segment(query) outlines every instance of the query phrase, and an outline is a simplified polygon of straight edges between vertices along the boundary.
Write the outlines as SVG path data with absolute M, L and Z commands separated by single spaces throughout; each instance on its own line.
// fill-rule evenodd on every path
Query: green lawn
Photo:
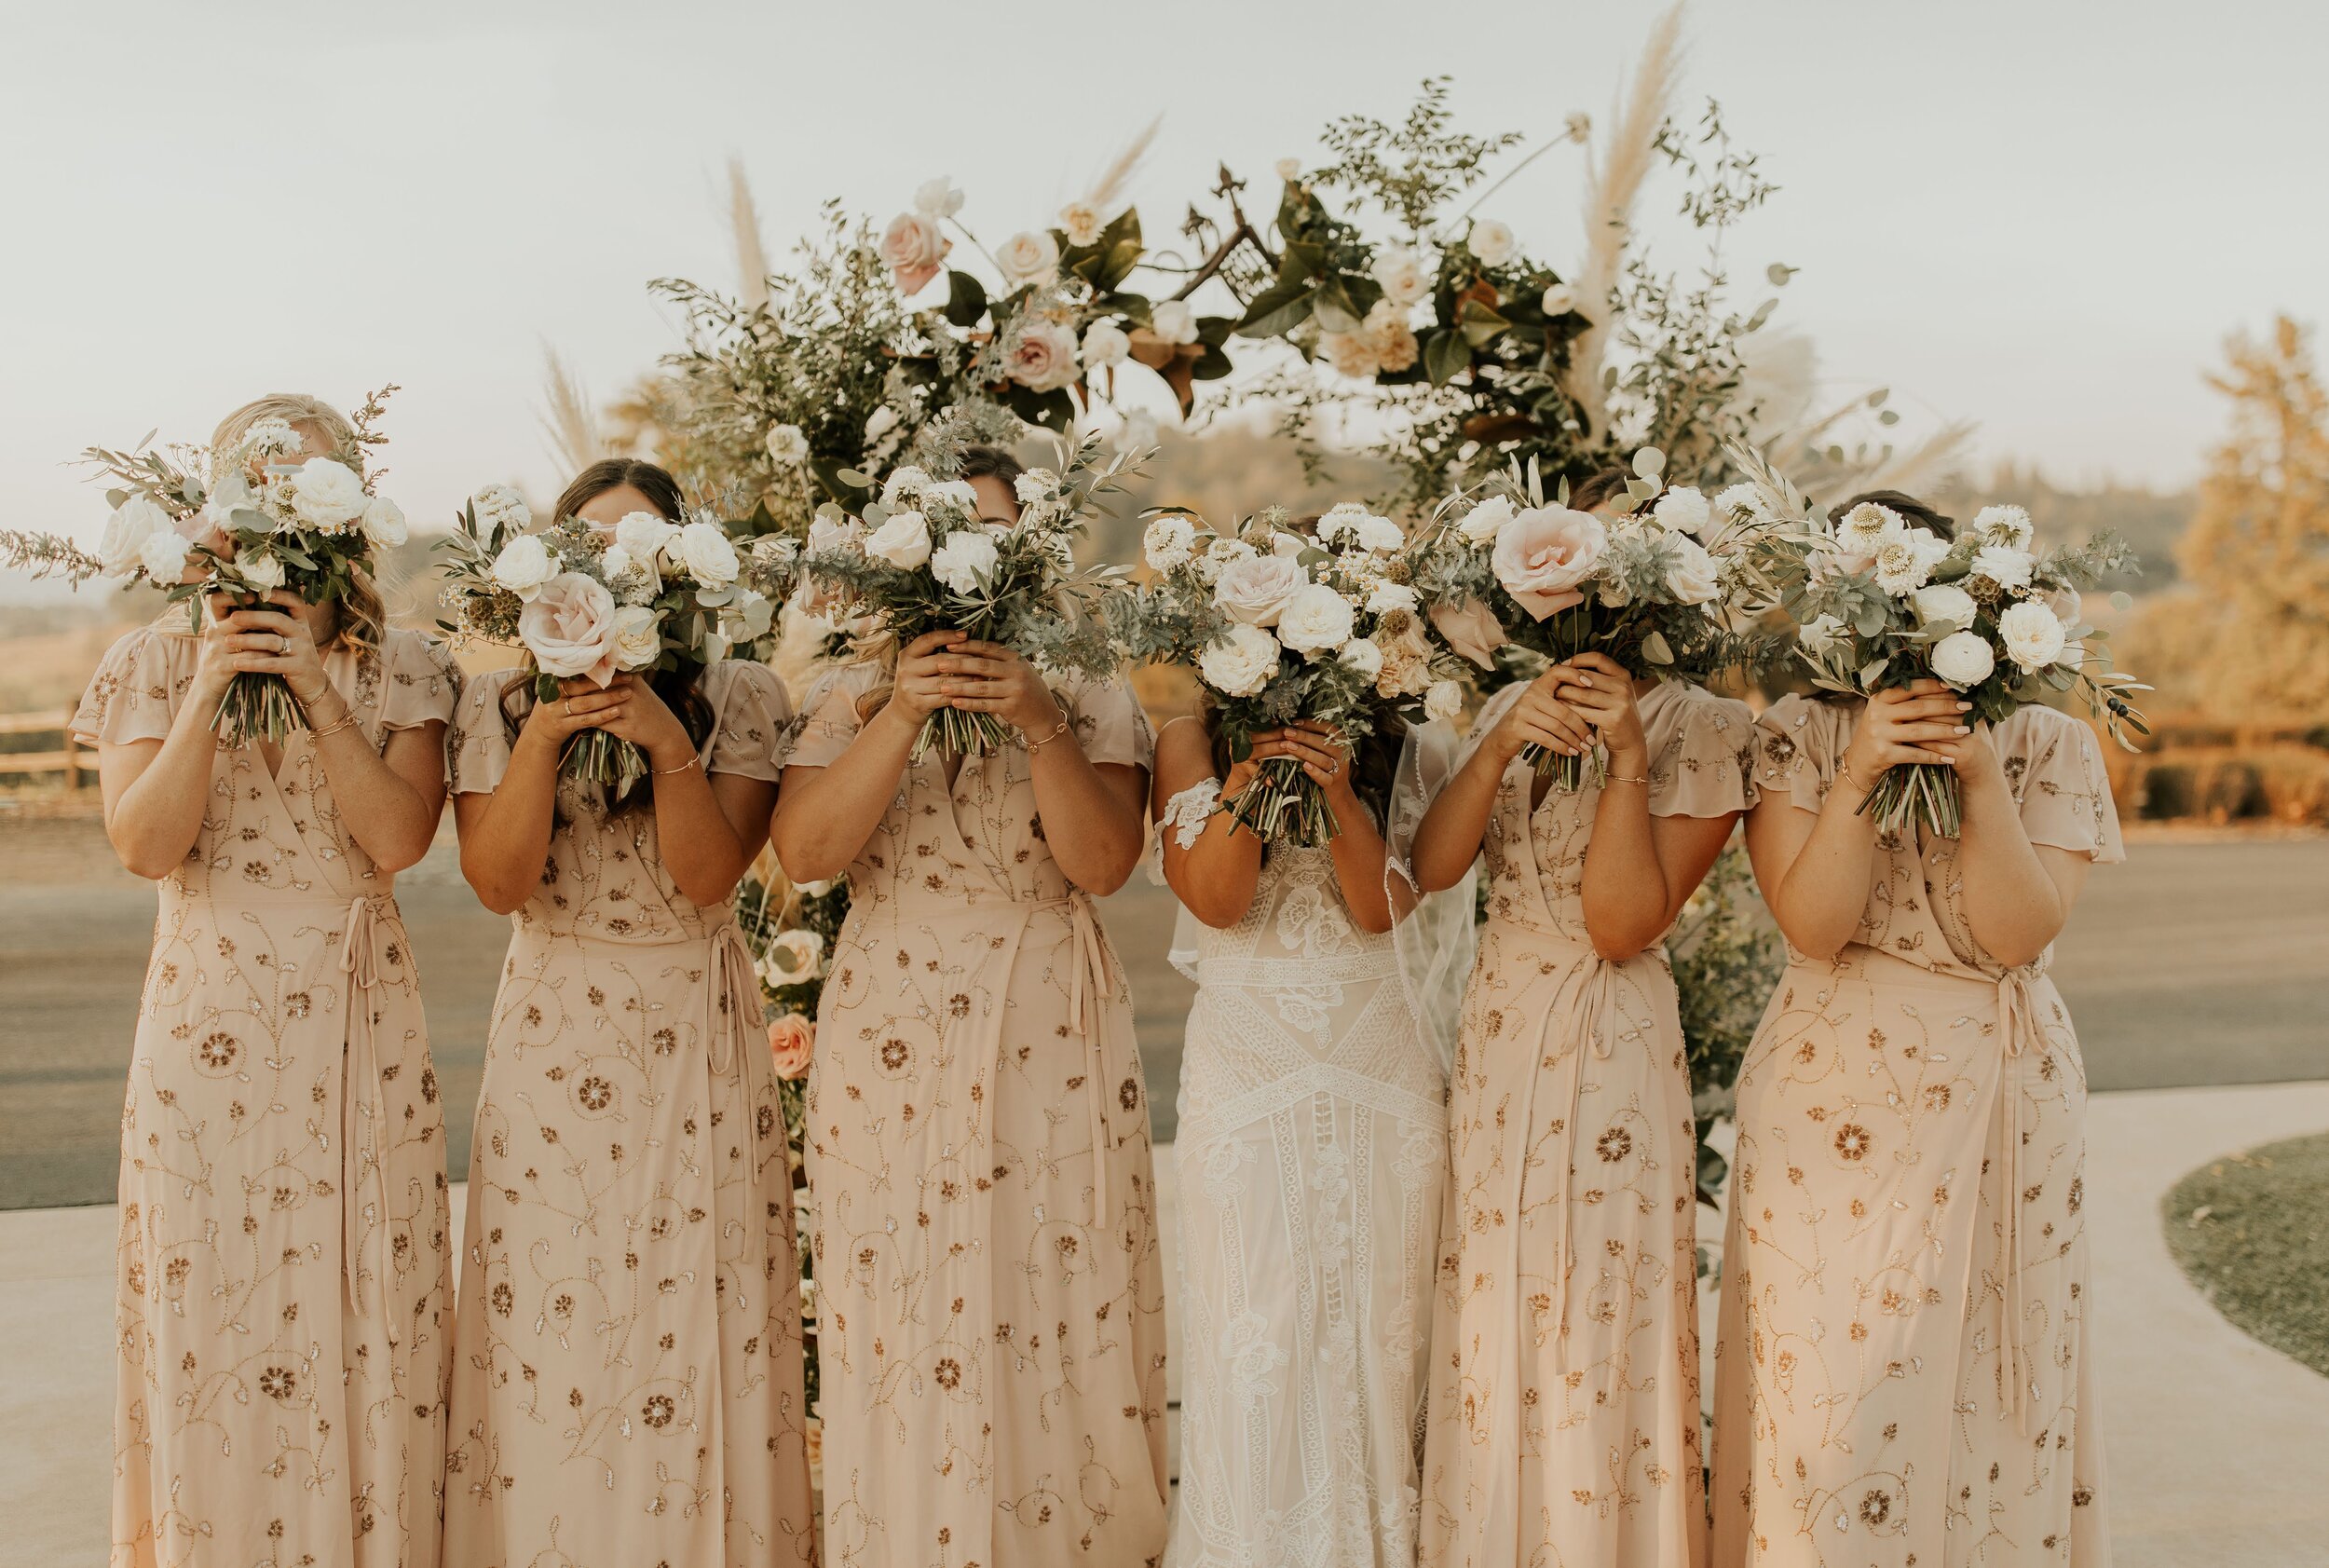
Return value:
M 2228 1320 L 2254 1338 L 2329 1375 L 2329 1132 L 2257 1147 L 2188 1173 L 2162 1200 L 2162 1217 L 2168 1243 L 2181 1268 Z

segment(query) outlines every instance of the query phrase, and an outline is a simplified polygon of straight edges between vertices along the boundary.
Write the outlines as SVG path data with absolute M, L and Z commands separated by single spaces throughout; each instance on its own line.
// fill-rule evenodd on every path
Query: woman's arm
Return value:
M 652 687 L 633 675 L 622 675 L 608 689 L 627 688 L 632 699 L 598 727 L 640 747 L 655 772 L 652 787 L 661 853 L 675 887 L 699 907 L 714 907 L 729 898 L 767 839 L 777 792 L 774 783 L 734 774 L 706 775 L 695 743 Z
M 1256 738 L 1253 754 L 1257 761 L 1281 756 L 1296 758 L 1310 780 L 1320 787 L 1339 826 L 1328 846 L 1346 907 L 1359 928 L 1371 934 L 1384 934 L 1412 910 L 1412 895 L 1403 878 L 1396 893 L 1386 882 L 1388 850 L 1379 824 L 1355 793 L 1348 749 L 1338 730 L 1320 722 L 1305 721 Z
M 1214 930 L 1233 927 L 1247 914 L 1257 889 L 1263 851 L 1262 841 L 1249 831 L 1236 830 L 1229 812 L 1217 811 L 1204 824 L 1195 840 L 1184 848 L 1167 811 L 1175 797 L 1215 777 L 1210 744 L 1202 726 L 1193 719 L 1176 719 L 1158 736 L 1152 799 L 1166 883 L 1196 920 Z M 1258 769 L 1256 758 L 1233 765 L 1221 789 L 1230 797 L 1251 781 Z
M 161 879 L 184 862 L 197 839 L 208 802 L 217 743 L 209 724 L 241 658 L 258 656 L 261 643 L 271 648 L 274 638 L 244 633 L 212 620 L 200 636 L 196 674 L 164 739 L 99 743 L 99 771 L 107 835 L 124 867 L 142 879 Z
M 1472 755 L 1440 790 L 1417 830 L 1410 859 L 1421 893 L 1442 892 L 1460 881 L 1478 857 L 1490 825 L 1505 770 L 1531 741 L 1562 755 L 1584 755 L 1594 743 L 1586 720 L 1556 696 L 1558 683 L 1548 675 L 1538 678 L 1472 751 Z
M 2092 866 L 2090 857 L 2054 847 L 2032 845 L 1986 726 L 1979 731 L 1934 746 L 1954 758 L 1962 788 L 1960 852 L 1964 909 L 1974 938 L 1986 953 L 2009 968 L 2034 961 L 2061 932 Z
M 786 876 L 797 883 L 828 880 L 841 875 L 853 863 L 887 813 L 925 720 L 959 688 L 971 689 L 970 663 L 948 650 L 966 639 L 958 632 L 936 632 L 920 636 L 901 652 L 890 701 L 863 725 L 845 751 L 826 766 L 784 768 L 770 835 Z
M 539 881 L 550 852 L 559 767 L 567 743 L 575 734 L 620 713 L 632 697 L 629 688 L 598 689 L 583 678 L 562 681 L 560 699 L 534 703 L 512 747 L 507 772 L 491 792 L 456 794 L 455 807 L 463 874 L 484 906 L 497 914 L 511 914 L 523 906 Z M 485 715 L 488 722 L 500 722 L 496 710 Z

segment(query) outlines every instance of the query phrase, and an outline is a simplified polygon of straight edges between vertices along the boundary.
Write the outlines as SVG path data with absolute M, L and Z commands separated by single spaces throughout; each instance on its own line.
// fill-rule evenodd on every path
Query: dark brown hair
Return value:
M 559 520 L 579 516 L 580 510 L 603 495 L 626 486 L 643 495 L 661 517 L 675 523 L 684 519 L 684 498 L 676 480 L 661 466 L 638 459 L 609 457 L 590 464 L 563 489 L 552 513 Z M 647 684 L 676 716 L 699 751 L 712 729 L 714 716 L 699 689 L 704 666 L 684 661 L 672 670 L 653 672 Z M 511 682 L 501 700 L 505 725 L 512 736 L 534 702 L 531 682 Z M 653 778 L 651 773 L 611 808 L 610 814 L 627 812 L 652 802 Z
M 1610 467 L 1594 472 L 1572 487 L 1568 503 L 1569 509 L 1580 511 L 1591 511 L 1625 493 L 1632 476 L 1625 468 Z
M 1027 470 L 1016 457 L 1003 448 L 988 444 L 972 444 L 963 449 L 957 477 L 964 481 L 993 476 L 1012 487 Z
M 1942 539 L 1954 541 L 1955 523 L 1953 517 L 1940 513 L 1928 504 L 1903 492 L 1891 489 L 1879 489 L 1860 493 L 1850 498 L 1840 510 L 1839 516 L 1864 503 L 1874 503 L 1896 512 L 1912 525 L 1927 528 Z

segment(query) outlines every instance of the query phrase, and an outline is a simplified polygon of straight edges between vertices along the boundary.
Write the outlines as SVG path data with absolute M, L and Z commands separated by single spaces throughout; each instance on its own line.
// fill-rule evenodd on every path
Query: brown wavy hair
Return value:
M 215 428 L 211 443 L 218 452 L 233 446 L 262 418 L 278 418 L 322 442 L 325 456 L 361 473 L 366 471 L 363 453 L 352 422 L 333 405 L 307 394 L 274 393 L 251 401 L 226 415 Z M 386 632 L 386 608 L 375 577 L 361 566 L 351 566 L 347 590 L 337 604 L 333 633 L 326 645 L 342 642 L 357 650 L 360 660 L 377 660 Z

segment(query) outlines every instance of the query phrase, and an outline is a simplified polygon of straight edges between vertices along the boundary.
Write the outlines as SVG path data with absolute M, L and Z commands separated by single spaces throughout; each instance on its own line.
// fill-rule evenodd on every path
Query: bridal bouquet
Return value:
M 694 511 L 683 524 L 643 511 L 625 516 L 609 531 L 571 516 L 531 533 L 532 511 L 513 490 L 494 484 L 471 497 L 457 518 L 455 533 L 437 546 L 450 556 L 441 602 L 455 613 L 438 623 L 456 643 L 484 641 L 524 650 L 539 702 L 557 699 L 561 679 L 583 677 L 606 688 L 618 673 L 668 670 L 725 658 L 732 646 L 766 634 L 774 609 L 769 596 L 743 579 L 747 566 L 730 536 L 739 529 L 706 511 Z M 647 761 L 635 744 L 594 728 L 575 735 L 562 762 L 565 772 L 610 788 L 619 801 L 647 773 Z M 770 535 L 751 547 L 756 564 Z
M 1460 497 L 1443 506 L 1437 525 L 1414 551 L 1413 577 L 1438 634 L 1477 667 L 1493 669 L 1500 649 L 1511 644 L 1556 663 L 1589 650 L 1606 653 L 1632 675 L 1699 680 L 1742 656 L 1745 642 L 1728 630 L 1725 606 L 1744 589 L 1758 555 L 1753 543 L 1766 525 L 1761 513 L 1733 504 L 1714 505 L 1696 487 L 1664 485 L 1662 454 L 1648 448 L 1637 454 L 1620 517 L 1613 521 L 1568 508 L 1565 482 L 1547 500 L 1534 467 L 1500 477 L 1477 499 Z M 1522 755 L 1556 787 L 1571 793 L 1598 779 L 1603 755 L 1563 756 L 1532 744 Z
M 2104 633 L 2083 620 L 2081 592 L 2108 573 L 2138 569 L 2135 556 L 2116 534 L 2102 533 L 2069 550 L 2036 551 L 2029 514 L 2020 506 L 1986 506 L 1953 542 L 1874 502 L 1862 502 L 1833 520 L 1749 451 L 1731 454 L 1754 484 L 1761 510 L 1788 527 L 1772 538 L 1781 603 L 1796 627 L 1798 653 L 1821 689 L 1861 696 L 1930 676 L 1969 700 L 1973 716 L 1994 725 L 2050 693 L 2078 694 L 2123 745 L 2127 731 L 2148 732 L 2129 694 L 2150 689 L 2110 668 Z M 1859 806 L 1889 833 L 1917 825 L 1944 837 L 1959 836 L 1962 792 L 1954 768 L 1919 762 L 1888 768 Z
M 1089 499 L 1112 490 L 1146 456 L 1126 453 L 1102 462 L 1098 437 L 1077 447 L 1064 473 L 1038 469 L 1017 479 L 1020 518 L 1015 526 L 979 521 L 976 492 L 968 482 L 913 466 L 895 468 L 882 483 L 878 497 L 852 518 L 832 502 L 820 509 L 797 567 L 834 620 L 858 623 L 858 652 L 905 647 L 930 631 L 953 630 L 1010 648 L 1043 671 L 1104 677 L 1115 669 L 1118 656 L 1104 629 L 1105 600 L 1120 591 L 1118 567 L 1078 567 L 1073 545 L 1086 526 Z M 1013 729 L 994 716 L 947 706 L 930 715 L 912 752 L 918 761 L 934 746 L 965 757 L 983 757 L 1012 743 Z M 932 461 L 950 473 L 958 458 L 942 447 Z
M 342 598 L 375 549 L 400 546 L 409 531 L 397 503 L 377 494 L 361 455 L 383 440 L 374 430 L 393 384 L 372 395 L 351 420 L 357 431 L 354 465 L 330 457 L 301 457 L 306 440 L 293 425 L 279 418 L 259 419 L 233 447 L 88 448 L 83 457 L 117 483 L 105 493 L 113 511 L 94 555 L 56 536 L 31 532 L 0 534 L 7 565 L 79 582 L 92 578 L 151 582 L 188 608 L 191 625 L 200 631 L 202 599 L 216 593 L 245 608 L 285 586 L 312 606 Z M 230 747 L 262 739 L 278 744 L 306 719 L 282 675 L 245 671 L 235 675 L 211 721 L 213 731 Z
M 1294 531 L 1285 508 L 1265 509 L 1233 534 L 1219 533 L 1180 511 L 1157 514 L 1145 530 L 1144 555 L 1157 580 L 1141 590 L 1119 634 L 1134 653 L 1195 670 L 1233 761 L 1249 757 L 1255 734 L 1305 719 L 1333 725 L 1353 746 L 1377 731 L 1393 713 L 1408 718 L 1453 718 L 1463 701 L 1456 659 L 1430 635 L 1402 553 L 1406 539 L 1396 523 L 1348 502 L 1323 514 L 1308 537 Z M 1323 846 L 1340 828 L 1321 789 L 1291 757 L 1266 759 L 1255 782 L 1223 805 L 1237 825 L 1305 847 Z

